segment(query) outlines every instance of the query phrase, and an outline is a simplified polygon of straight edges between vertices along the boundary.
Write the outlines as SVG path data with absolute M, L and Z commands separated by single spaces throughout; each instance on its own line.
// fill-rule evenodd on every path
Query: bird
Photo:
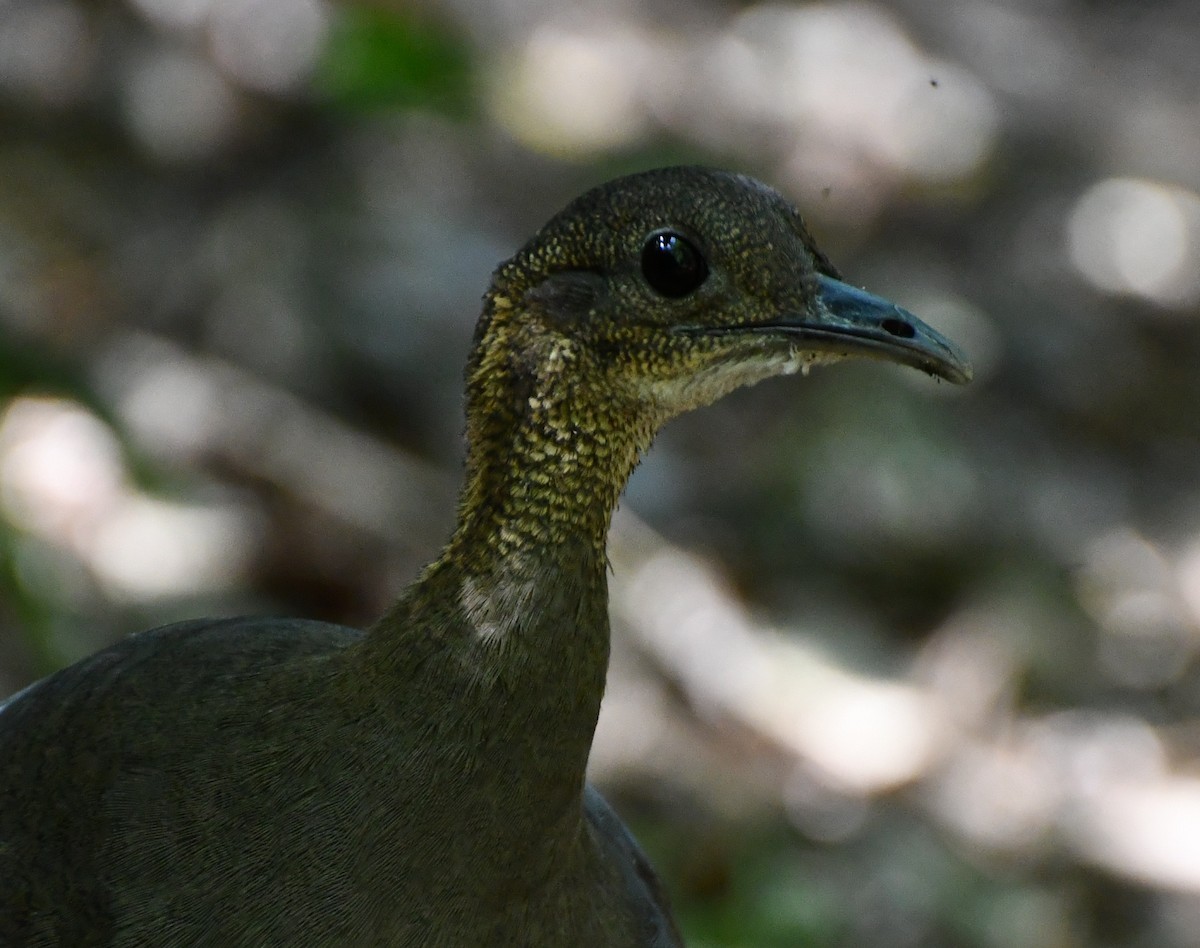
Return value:
M 26 688 L 0 705 L 0 944 L 7 946 L 319 946 L 461 948 L 675 948 L 684 944 L 662 885 L 642 849 L 585 775 L 609 657 L 607 530 L 624 484 L 664 422 L 748 384 L 856 356 L 899 363 L 955 384 L 969 381 L 972 367 L 960 348 L 900 307 L 847 283 L 817 247 L 799 212 L 778 191 L 738 173 L 688 166 L 648 170 L 599 185 L 571 202 L 493 273 L 465 370 L 466 460 L 455 525 L 442 551 L 366 631 L 312 620 L 253 617 L 200 619 L 135 634 Z

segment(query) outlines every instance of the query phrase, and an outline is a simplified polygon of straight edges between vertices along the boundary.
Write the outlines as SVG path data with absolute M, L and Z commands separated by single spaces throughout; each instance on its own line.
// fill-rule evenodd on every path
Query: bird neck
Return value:
M 638 401 L 623 394 L 590 349 L 547 326 L 554 319 L 532 311 L 523 313 L 511 302 L 522 295 L 520 286 L 504 286 L 490 294 L 467 372 L 467 464 L 457 529 L 444 556 L 490 569 L 553 571 L 582 556 L 603 572 L 606 534 L 619 494 L 653 436 L 656 421 Z
M 410 702 L 415 691 L 442 696 L 440 705 L 426 710 L 447 733 L 457 730 L 470 745 L 487 780 L 522 780 L 524 787 L 503 787 L 506 798 L 526 800 L 532 821 L 577 805 L 605 682 L 609 650 L 605 542 L 617 497 L 653 434 L 650 423 L 598 390 L 589 356 L 564 342 L 545 339 L 504 346 L 486 338 L 472 360 L 468 378 L 468 459 L 456 530 L 443 552 L 368 635 L 376 675 L 384 666 L 395 669 Z
M 486 380 L 486 395 L 474 406 L 468 424 L 469 449 L 466 478 L 461 496 L 458 526 L 446 553 L 454 558 L 505 571 L 532 567 L 543 569 L 559 563 L 565 547 L 603 563 L 607 530 L 620 493 L 650 438 L 649 431 L 630 430 L 630 417 L 620 417 L 622 411 L 588 381 L 578 353 L 563 345 L 548 353 L 538 380 L 499 376 Z

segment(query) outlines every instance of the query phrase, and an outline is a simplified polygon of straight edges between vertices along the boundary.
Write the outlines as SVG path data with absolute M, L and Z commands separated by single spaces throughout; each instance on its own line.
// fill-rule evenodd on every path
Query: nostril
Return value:
M 916 333 L 915 328 L 907 321 L 897 318 L 887 318 L 882 321 L 881 328 L 889 334 L 900 338 L 909 339 L 913 338 Z

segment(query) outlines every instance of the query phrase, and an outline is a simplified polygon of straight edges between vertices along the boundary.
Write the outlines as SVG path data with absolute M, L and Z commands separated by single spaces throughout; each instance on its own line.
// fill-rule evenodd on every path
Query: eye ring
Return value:
M 640 260 L 642 273 L 648 285 L 661 296 L 672 299 L 678 299 L 695 291 L 708 277 L 708 265 L 702 253 L 689 239 L 672 229 L 662 229 L 650 234 L 643 247 Z

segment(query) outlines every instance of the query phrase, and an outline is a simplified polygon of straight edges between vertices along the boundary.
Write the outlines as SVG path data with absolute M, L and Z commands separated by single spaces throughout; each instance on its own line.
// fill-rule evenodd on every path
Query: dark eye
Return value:
M 707 264 L 701 253 L 688 239 L 673 231 L 665 230 L 651 234 L 644 246 L 641 257 L 642 272 L 650 287 L 661 295 L 670 298 L 679 298 L 691 293 L 704 282 L 708 274 Z

